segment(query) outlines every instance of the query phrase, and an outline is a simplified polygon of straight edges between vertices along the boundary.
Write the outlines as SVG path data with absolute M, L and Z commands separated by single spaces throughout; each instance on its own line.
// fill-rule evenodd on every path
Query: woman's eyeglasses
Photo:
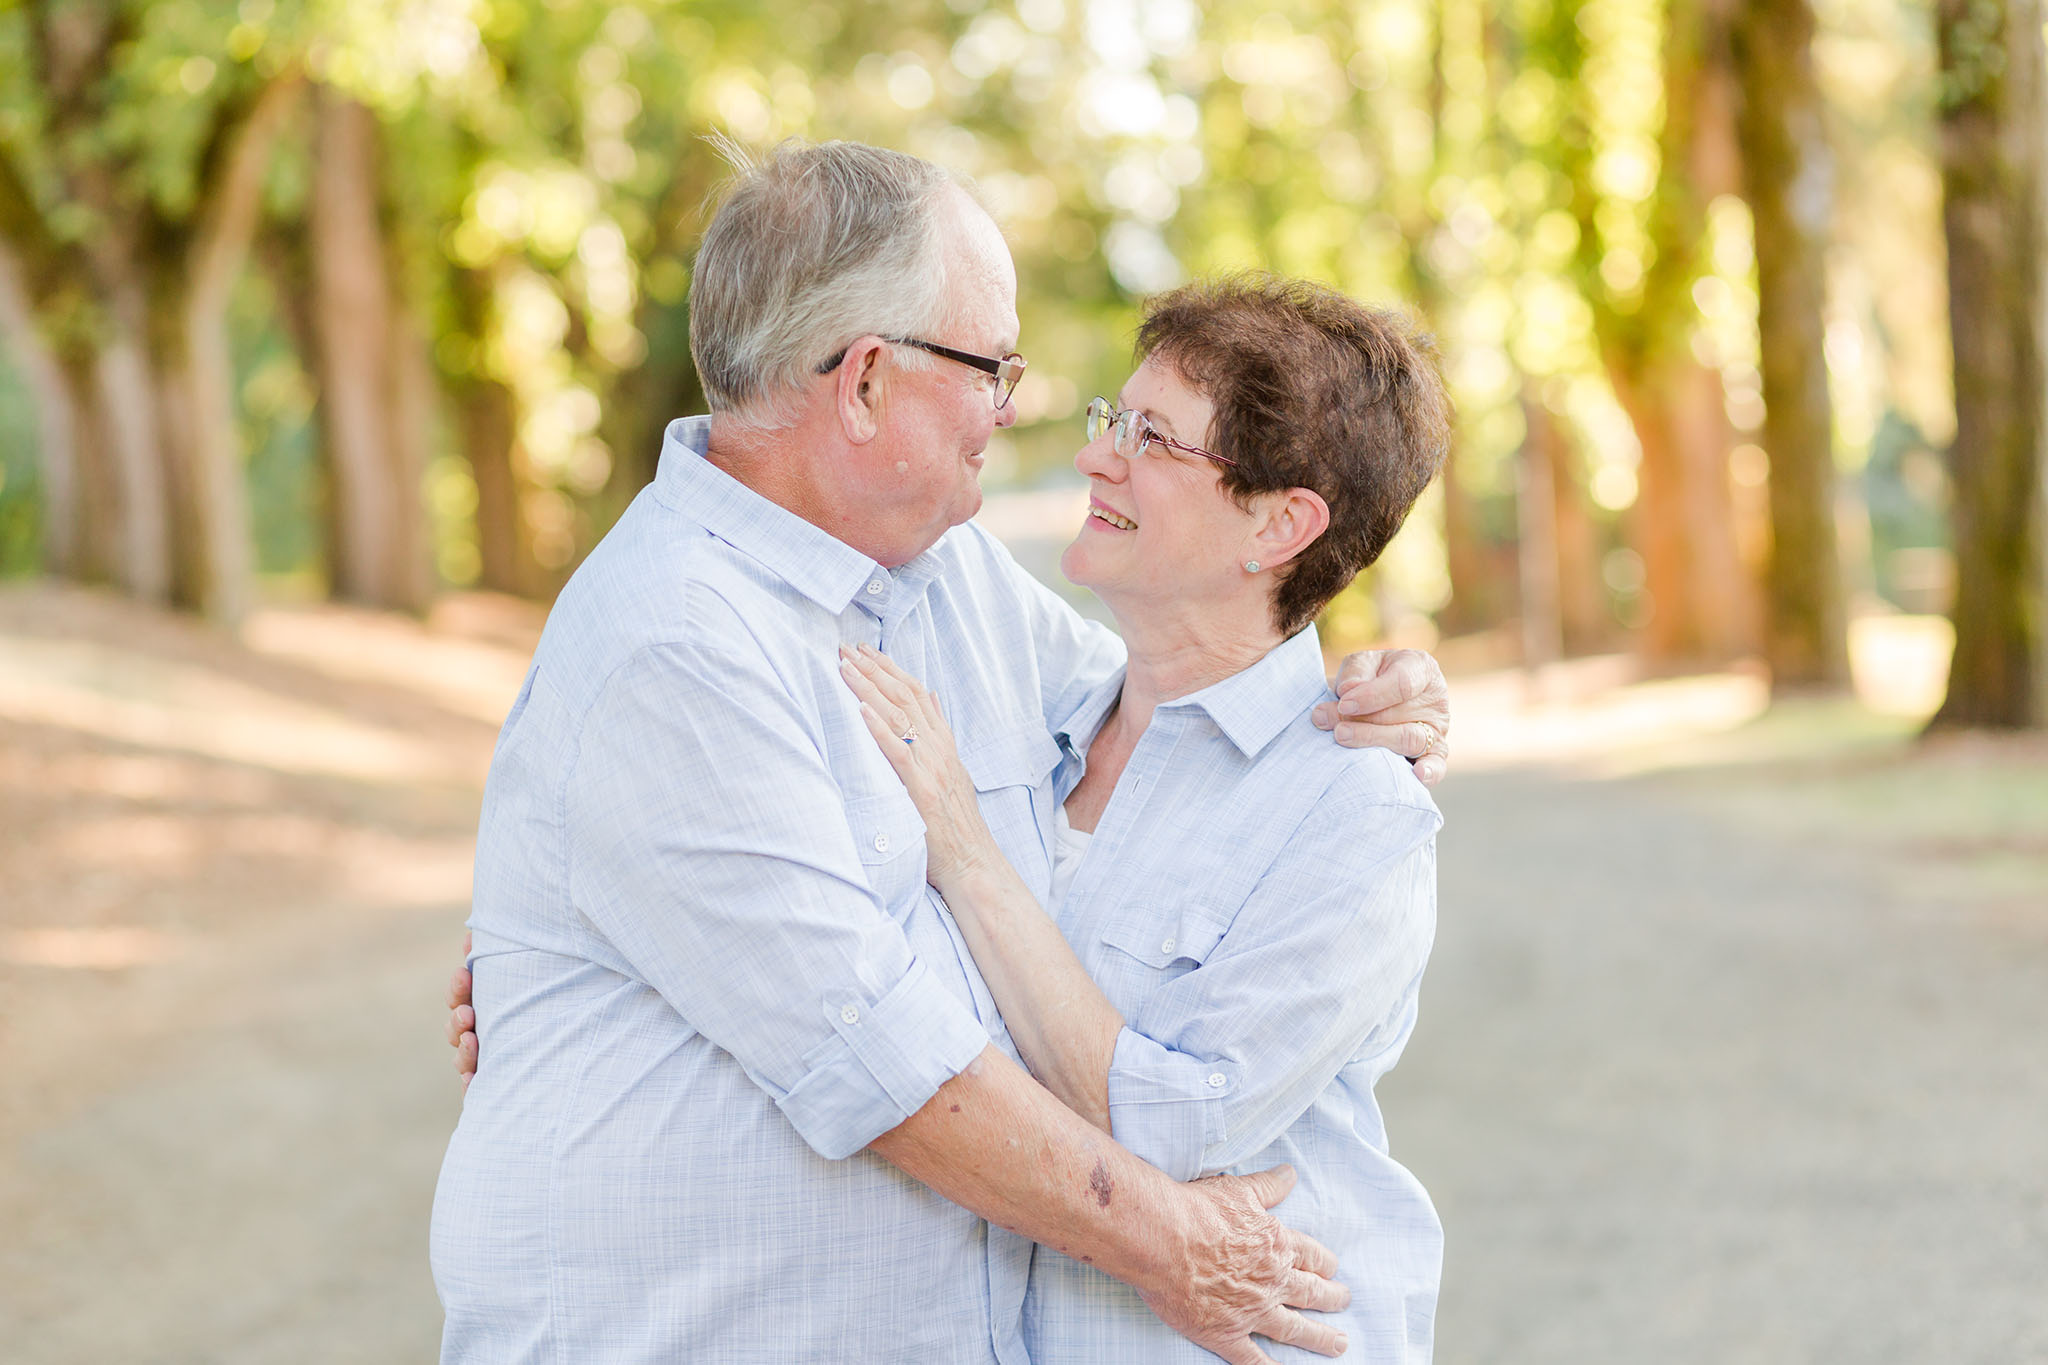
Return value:
M 1097 396 L 1090 401 L 1085 411 L 1087 433 L 1090 440 L 1098 439 L 1107 431 L 1113 431 L 1113 447 L 1118 455 L 1126 459 L 1134 459 L 1143 453 L 1147 444 L 1153 442 L 1190 454 L 1200 456 L 1225 466 L 1236 467 L 1238 462 L 1210 451 L 1181 442 L 1162 434 L 1139 412 L 1129 409 L 1118 410 L 1107 398 Z
M 908 345 L 984 372 L 990 376 L 994 408 L 999 411 L 1008 404 L 1016 386 L 1028 365 L 1028 361 L 1018 353 L 1012 352 L 1000 357 L 988 357 L 915 338 L 901 337 L 884 337 L 893 344 Z M 843 349 L 818 366 L 817 374 L 827 374 L 838 368 L 847 354 Z

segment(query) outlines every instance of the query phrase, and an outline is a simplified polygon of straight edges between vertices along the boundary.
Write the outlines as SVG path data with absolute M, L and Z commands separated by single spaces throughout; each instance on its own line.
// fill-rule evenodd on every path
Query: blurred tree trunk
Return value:
M 199 210 L 185 231 L 156 233 L 164 248 L 154 253 L 159 434 L 169 477 L 174 600 L 231 625 L 244 617 L 253 599 L 253 559 L 241 441 L 237 426 L 228 312 L 232 290 L 247 260 L 261 210 L 261 191 L 275 142 L 297 99 L 298 82 L 286 79 L 268 84 L 238 116 L 219 122 L 202 165 L 203 194 Z
M 379 208 L 378 123 L 368 107 L 325 87 L 316 102 L 312 193 L 308 202 L 314 373 L 319 392 L 318 417 L 328 480 L 330 590 L 338 598 L 405 610 L 425 609 L 431 590 L 422 490 L 423 427 L 429 419 L 416 374 L 419 346 L 398 303 Z
M 1643 641 L 1649 658 L 1670 665 L 1712 664 L 1737 656 L 1753 646 L 1755 594 L 1738 558 L 1727 462 L 1732 443 L 1720 373 L 1693 354 L 1698 314 L 1691 298 L 1710 200 L 1736 189 L 1739 176 L 1724 0 L 1674 0 L 1666 14 L 1663 161 L 1650 226 L 1652 253 L 1639 302 L 1627 309 L 1611 301 L 1594 309 L 1610 380 L 1634 427 L 1642 452 L 1632 536 L 1643 559 L 1651 611 Z M 1597 240 L 1588 220 L 1585 240 Z
M 1445 634 L 1457 634 L 1483 629 L 1498 623 L 1498 612 L 1493 608 L 1492 576 L 1474 500 L 1459 471 L 1457 453 L 1461 446 L 1455 439 L 1440 474 L 1443 502 L 1446 567 L 1451 587 L 1450 598 L 1436 616 Z
M 78 344 L 67 347 L 61 359 L 78 440 L 79 493 L 77 531 L 77 563 L 81 580 L 117 585 L 134 598 L 150 602 L 168 601 L 170 579 L 164 493 L 154 431 L 155 415 L 139 346 L 117 337 L 101 348 Z
M 1448 229 L 1428 191 L 1453 157 L 1445 127 L 1447 25 L 1466 16 L 1450 14 L 1441 3 L 1433 8 L 1427 100 L 1431 133 L 1429 167 L 1421 192 L 1408 196 L 1402 236 L 1411 245 L 1406 255 L 1408 291 L 1428 327 L 1439 328 L 1448 314 L 1450 299 L 1430 254 L 1434 243 Z M 1499 624 L 1503 610 L 1472 493 L 1458 459 L 1465 445 L 1454 436 L 1439 477 L 1442 490 L 1446 568 L 1451 588 L 1449 600 L 1436 615 L 1445 634 L 1462 634 Z
M 1594 652 L 1606 644 L 1610 617 L 1599 572 L 1598 540 L 1569 430 L 1531 384 L 1524 392 L 1525 435 L 1518 487 L 1518 521 L 1522 542 L 1520 556 L 1525 661 L 1536 662 Z
M 593 509 L 602 526 L 609 527 L 655 475 L 667 426 L 673 419 L 707 412 L 706 402 L 689 347 L 689 308 L 687 296 L 666 300 L 643 288 L 637 301 L 635 323 L 647 345 L 642 361 L 618 375 L 606 398 L 601 431 L 613 454 L 611 473 Z M 686 234 L 712 188 L 706 169 L 701 164 L 674 174 L 652 219 L 667 226 L 650 249 L 650 256 L 666 255 L 686 260 L 690 247 Z
M 1719 371 L 1698 363 L 1686 349 L 1627 358 L 1610 372 L 1619 401 L 1629 414 L 1642 451 L 1632 537 L 1642 557 L 1652 612 L 1646 628 L 1646 654 L 1661 662 L 1686 665 L 1719 663 L 1743 653 L 1750 643 L 1751 595 L 1736 549 L 1726 463 L 1732 441 Z
M 1562 181 L 1564 203 L 1578 209 L 1581 221 L 1581 266 L 1591 277 L 1596 265 L 1584 243 L 1592 224 L 1592 136 L 1580 98 L 1585 95 L 1587 34 L 1579 25 L 1580 5 L 1554 0 L 1529 12 L 1495 10 L 1492 69 L 1498 69 L 1497 83 L 1504 85 L 1533 70 L 1553 76 L 1560 90 L 1557 126 L 1547 136 L 1524 142 L 1518 134 L 1504 149 L 1508 156 L 1552 168 Z M 1555 438 L 1549 463 L 1556 546 L 1559 625 L 1563 652 L 1570 657 L 1611 647 L 1616 625 L 1602 574 L 1602 533 L 1593 510 L 1585 453 L 1545 393 L 1547 385 L 1534 391 L 1536 424 L 1546 425 Z M 1604 330 L 1615 331 L 1611 317 Z
M 105 543 L 89 552 L 94 563 L 106 565 L 113 580 L 141 601 L 168 601 L 172 580 L 165 471 L 147 340 L 146 311 L 139 283 L 127 278 L 126 263 L 104 248 L 94 252 L 97 278 L 105 303 L 103 343 L 80 340 L 88 354 L 79 357 L 85 403 L 95 411 L 104 459 L 96 464 L 108 487 L 94 502 L 112 512 L 103 527 Z M 103 538 L 88 524 L 87 535 Z
M 516 401 L 509 387 L 489 377 L 466 380 L 456 398 L 462 445 L 477 489 L 476 517 L 479 553 L 479 587 L 524 596 L 535 596 L 543 579 L 522 514 L 519 481 L 517 476 Z
M 457 373 L 443 373 L 452 398 L 460 445 L 470 467 L 477 494 L 476 523 L 479 557 L 479 587 L 529 597 L 541 595 L 546 576 L 533 554 L 532 539 L 522 511 L 517 399 L 510 386 L 490 371 L 488 355 L 496 324 L 495 282 L 487 270 L 453 267 L 449 278 L 458 334 L 463 340 L 467 363 Z
M 17 261 L 23 292 L 45 329 L 64 383 L 44 394 L 73 434 L 78 473 L 73 568 L 84 580 L 111 582 L 145 602 L 167 600 L 171 583 L 166 500 L 149 361 L 147 291 L 134 262 L 139 226 L 108 167 L 88 159 L 62 162 L 60 199 L 97 222 L 92 237 L 54 230 L 36 193 L 13 162 L 0 158 L 0 226 Z M 104 77 L 112 49 L 125 38 L 124 19 L 104 6 L 55 7 L 46 3 L 27 7 L 31 68 L 48 106 L 48 140 L 57 147 L 88 146 L 104 116 Z
M 42 562 L 47 571 L 64 577 L 80 577 L 78 527 L 79 468 L 78 417 L 63 366 L 44 336 L 18 262 L 4 233 L 0 233 L 0 333 L 10 344 L 13 362 L 31 396 L 42 508 Z
M 1561 597 L 1556 470 L 1562 458 L 1563 440 L 1554 416 L 1525 383 L 1522 405 L 1526 433 L 1518 462 L 1517 515 L 1522 655 L 1524 666 L 1534 668 L 1562 658 L 1564 643 Z
M 398 482 L 395 524 L 400 555 L 394 570 L 400 593 L 395 605 L 422 612 L 431 604 L 439 583 L 434 560 L 433 532 L 426 503 L 425 476 L 430 460 L 441 395 L 427 337 L 408 308 L 395 305 L 391 335 L 392 455 Z M 395 258 L 396 245 L 387 237 L 387 252 Z
M 1770 458 L 1771 551 L 1765 578 L 1765 649 L 1774 688 L 1843 689 L 1849 678 L 1845 611 L 1835 529 L 1832 417 L 1824 343 L 1825 250 L 1832 209 L 1832 167 L 1811 51 L 1815 20 L 1808 0 L 1744 0 L 1733 31 L 1733 49 L 1741 90 L 1740 133 L 1746 197 L 1751 209 L 1758 274 L 1762 385 L 1766 411 L 1761 441 Z
M 647 342 L 647 355 L 640 365 L 619 375 L 612 387 L 603 417 L 603 433 L 613 453 L 612 471 L 600 496 L 598 514 L 608 527 L 655 476 L 666 428 L 673 419 L 706 412 L 706 403 L 688 347 L 688 309 L 686 301 L 668 304 L 643 296 L 636 321 Z
M 1559 612 L 1563 652 L 1569 657 L 1593 653 L 1608 647 L 1612 634 L 1612 616 L 1601 576 L 1599 535 L 1591 510 L 1583 457 L 1575 443 L 1566 438 L 1567 429 L 1546 406 L 1546 418 L 1560 437 L 1551 466 L 1559 588 Z
M 1956 639 L 1946 697 L 1930 727 L 2041 727 L 2048 724 L 2048 553 L 2044 549 L 2044 442 L 2048 442 L 2048 369 L 2044 367 L 2044 191 L 2048 100 L 2043 88 L 2042 16 L 2038 0 L 1993 5 L 1977 0 L 1940 0 L 1937 11 L 1942 93 L 1941 149 L 1958 427 L 1950 453 L 1957 587 L 1952 616 Z
M 36 384 L 45 429 L 69 433 L 74 514 L 57 547 L 71 573 L 114 582 L 144 601 L 175 600 L 232 624 L 247 607 L 250 589 L 248 530 L 226 325 L 229 294 L 242 266 L 260 209 L 260 192 L 274 139 L 295 97 L 298 80 L 289 74 L 247 86 L 217 102 L 199 140 L 191 210 L 167 217 L 135 168 L 107 150 L 106 130 L 124 93 L 112 74 L 115 54 L 124 50 L 139 10 L 105 4 L 27 5 L 29 72 L 46 107 L 54 170 L 39 196 L 17 166 L 0 156 L 0 231 L 10 247 L 22 293 L 38 316 L 53 364 Z

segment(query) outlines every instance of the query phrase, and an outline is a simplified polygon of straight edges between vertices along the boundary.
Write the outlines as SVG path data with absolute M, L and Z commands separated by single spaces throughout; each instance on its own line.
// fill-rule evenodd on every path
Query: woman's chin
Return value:
M 1084 530 L 1062 553 L 1060 560 L 1060 571 L 1069 581 L 1079 586 L 1092 587 L 1088 553 L 1085 543 L 1087 537 Z

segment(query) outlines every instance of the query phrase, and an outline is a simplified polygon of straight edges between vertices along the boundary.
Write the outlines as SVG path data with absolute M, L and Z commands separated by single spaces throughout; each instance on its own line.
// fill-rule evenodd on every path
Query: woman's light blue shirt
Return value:
M 1159 707 L 1120 778 L 1057 917 L 1084 966 L 1125 1019 L 1107 1080 L 1114 1137 L 1176 1179 L 1293 1164 L 1300 1184 L 1275 1213 L 1336 1252 L 1353 1302 L 1333 1319 L 1350 1337 L 1350 1362 L 1427 1362 L 1441 1265 L 1442 1229 L 1424 1189 L 1391 1155 L 1372 1087 L 1399 1057 L 1415 1022 L 1418 986 L 1434 933 L 1436 808 L 1404 760 L 1384 750 L 1344 750 L 1310 723 L 1308 709 L 1326 695 L 1319 641 L 1311 626 L 1232 679 Z M 1043 1247 L 1035 1249 L 1025 1311 L 1025 1343 L 1034 1363 L 1214 1361 L 1214 1357 L 1168 1330 L 1127 1286 Z M 1062 800 L 1080 778 L 1087 745 L 1122 681 L 1107 683 L 1060 741 L 1067 756 L 1054 782 Z M 1321 1358 L 1267 1344 L 1276 1360 Z

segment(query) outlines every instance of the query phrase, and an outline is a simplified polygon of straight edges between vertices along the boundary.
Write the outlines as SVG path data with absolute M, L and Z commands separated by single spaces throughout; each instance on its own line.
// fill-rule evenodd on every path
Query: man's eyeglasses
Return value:
M 1089 440 L 1097 439 L 1106 431 L 1114 431 L 1113 447 L 1118 455 L 1126 459 L 1134 459 L 1143 453 L 1147 444 L 1153 442 L 1227 466 L 1236 467 L 1238 462 L 1210 451 L 1189 445 L 1161 434 L 1140 412 L 1128 409 L 1119 410 L 1106 398 L 1098 396 L 1090 400 L 1085 412 Z
M 1028 364 L 1024 357 L 1014 352 L 998 357 L 988 357 L 915 338 L 901 337 L 884 337 L 893 344 L 908 345 L 984 372 L 991 377 L 993 404 L 998 411 L 1007 405 Z M 819 365 L 817 374 L 828 374 L 837 369 L 844 360 L 847 351 L 843 349 Z

